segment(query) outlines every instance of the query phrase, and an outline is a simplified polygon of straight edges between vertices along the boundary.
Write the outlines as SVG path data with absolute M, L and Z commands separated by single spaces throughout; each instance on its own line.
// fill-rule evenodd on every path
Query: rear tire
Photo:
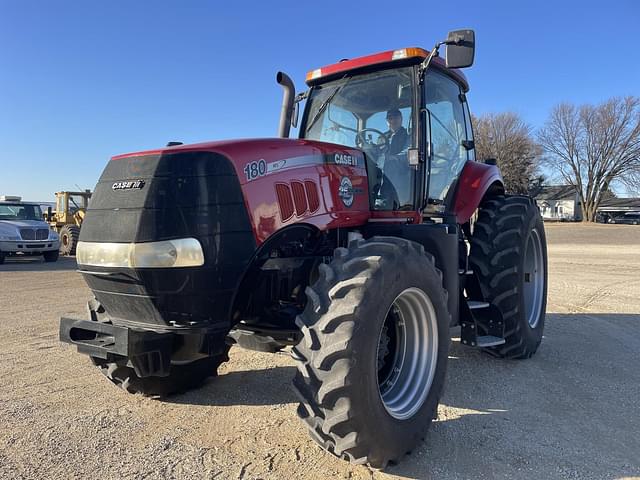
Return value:
M 320 278 L 306 291 L 308 300 L 305 310 L 296 320 L 304 339 L 292 350 L 298 369 L 293 385 L 301 400 L 297 413 L 309 429 L 311 437 L 326 450 L 352 463 L 384 468 L 388 463 L 397 461 L 420 442 L 436 413 L 444 382 L 450 340 L 447 295 L 442 285 L 442 274 L 435 266 L 433 257 L 425 253 L 422 246 L 406 240 L 390 237 L 375 237 L 370 240 L 352 242 L 348 249 L 338 248 L 330 265 L 320 264 Z
M 59 257 L 59 251 L 55 250 L 56 251 L 51 251 L 43 252 L 44 261 L 48 263 L 57 261 Z
M 518 359 L 529 358 L 535 353 L 541 342 L 545 319 L 547 284 L 547 256 L 545 232 L 541 216 L 534 200 L 529 197 L 513 195 L 488 198 L 480 207 L 472 236 L 469 263 L 478 280 L 482 298 L 473 298 L 491 303 L 499 310 L 504 321 L 505 344 L 487 348 L 490 353 L 501 357 Z M 478 322 L 480 332 L 488 333 L 488 326 Z
M 65 255 L 75 255 L 80 232 L 80 228 L 76 225 L 64 225 L 60 230 L 59 234 L 60 238 L 60 254 Z

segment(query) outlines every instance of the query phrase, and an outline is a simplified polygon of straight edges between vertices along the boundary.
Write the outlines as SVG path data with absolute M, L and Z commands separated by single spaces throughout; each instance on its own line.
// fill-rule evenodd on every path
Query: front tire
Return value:
M 76 225 L 64 225 L 60 230 L 59 234 L 60 238 L 60 254 L 65 255 L 75 255 L 80 232 L 80 228 Z
M 534 200 L 529 197 L 515 195 L 491 197 L 481 205 L 470 242 L 471 246 L 469 264 L 477 278 L 481 291 L 475 294 L 483 297 L 474 299 L 488 301 L 500 311 L 504 323 L 505 341 L 503 345 L 487 348 L 488 352 L 501 357 L 519 359 L 529 358 L 537 351 L 542 339 L 545 318 L 547 286 L 547 260 L 546 239 L 542 219 Z M 478 320 L 478 328 L 486 334 L 490 328 Z
M 217 376 L 217 369 L 223 363 L 229 360 L 228 353 L 229 347 L 227 346 L 224 352 L 220 355 L 203 358 L 187 364 L 171 365 L 168 377 L 139 377 L 133 368 L 93 357 L 92 361 L 111 382 L 132 394 L 140 393 L 146 396 L 163 397 L 188 391 L 198 387 L 208 378 Z
M 43 253 L 44 261 L 48 263 L 57 261 L 59 257 L 59 251 L 55 250 L 56 251 L 48 251 Z
M 173 394 L 182 393 L 198 387 L 208 378 L 217 376 L 219 366 L 229 360 L 228 353 L 231 346 L 225 345 L 224 349 L 220 354 L 199 359 L 189 363 L 171 364 L 169 376 L 163 377 L 152 376 L 148 377 L 139 377 L 133 368 L 117 362 L 109 362 L 103 359 L 91 356 L 90 359 L 93 364 L 98 367 L 102 374 L 114 384 L 132 394 L 140 393 L 146 396 L 159 397 L 165 397 Z M 89 316 L 93 321 L 109 323 L 104 307 L 94 298 L 88 302 L 87 309 Z
M 292 351 L 298 363 L 298 371 L 293 383 L 301 401 L 297 413 L 308 427 L 312 438 L 326 450 L 353 463 L 383 468 L 391 461 L 397 461 L 420 442 L 436 413 L 444 382 L 450 340 L 447 295 L 442 285 L 442 274 L 435 266 L 433 257 L 425 253 L 422 246 L 406 240 L 390 237 L 376 237 L 351 243 L 348 249 L 338 248 L 330 265 L 320 264 L 320 279 L 307 290 L 308 305 L 296 321 L 303 334 L 303 339 Z

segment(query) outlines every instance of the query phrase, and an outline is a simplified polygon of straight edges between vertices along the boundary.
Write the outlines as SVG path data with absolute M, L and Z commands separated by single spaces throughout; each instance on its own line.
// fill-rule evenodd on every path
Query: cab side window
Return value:
M 430 139 L 432 146 L 431 170 L 429 190 L 429 196 L 433 199 L 444 200 L 449 192 L 453 183 L 458 177 L 467 159 L 467 151 L 463 145 L 463 141 L 467 139 L 467 131 L 463 106 L 460 97 L 460 87 L 455 81 L 445 75 L 433 70 L 427 74 L 425 98 L 430 121 Z
M 64 211 L 64 197 L 63 195 L 59 195 L 57 199 L 57 204 L 56 209 L 59 214 L 62 214 Z

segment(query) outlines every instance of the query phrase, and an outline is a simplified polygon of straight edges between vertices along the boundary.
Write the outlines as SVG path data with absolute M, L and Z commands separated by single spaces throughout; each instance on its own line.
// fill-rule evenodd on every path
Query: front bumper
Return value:
M 107 323 L 62 317 L 60 321 L 60 341 L 77 346 L 79 353 L 85 354 L 112 362 L 123 362 L 133 367 L 139 377 L 156 376 L 168 376 L 169 371 L 174 338 L 173 334 L 136 330 Z
M 26 253 L 37 254 L 50 251 L 55 251 L 59 249 L 60 244 L 59 240 L 53 240 L 49 239 L 47 240 L 30 240 L 8 241 L 0 241 L 0 251 L 11 254 L 20 253 Z

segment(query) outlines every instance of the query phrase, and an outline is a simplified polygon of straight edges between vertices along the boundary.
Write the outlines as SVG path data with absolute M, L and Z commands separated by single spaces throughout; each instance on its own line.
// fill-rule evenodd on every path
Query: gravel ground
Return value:
M 11 261 L 0 267 L 0 478 L 137 478 L 278 479 L 363 478 L 386 479 L 542 478 L 613 479 L 640 476 L 640 230 L 638 226 L 549 224 L 548 231 L 550 282 L 545 337 L 537 355 L 529 361 L 501 361 L 462 346 L 454 339 L 448 370 L 448 381 L 439 414 L 426 439 L 410 456 L 384 473 L 350 465 L 318 449 L 295 416 L 296 399 L 288 386 L 295 370 L 291 357 L 231 349 L 231 360 L 221 368 L 221 375 L 197 390 L 162 401 L 130 395 L 108 383 L 75 349 L 57 341 L 58 318 L 62 315 L 84 315 L 84 305 L 90 294 L 75 269 L 74 259 L 62 259 L 52 266 L 39 261 Z

